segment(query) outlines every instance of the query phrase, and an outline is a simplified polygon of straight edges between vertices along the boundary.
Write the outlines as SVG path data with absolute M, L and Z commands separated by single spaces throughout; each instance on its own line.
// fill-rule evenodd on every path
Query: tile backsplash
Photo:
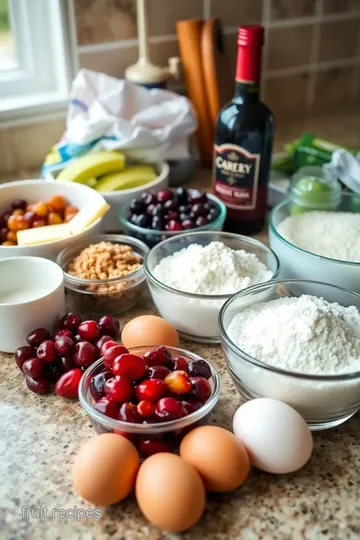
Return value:
M 331 111 L 353 105 L 359 101 L 360 89 L 360 0 L 147 0 L 149 15 L 150 47 L 153 61 L 165 66 L 168 58 L 179 54 L 175 30 L 176 21 L 187 18 L 218 16 L 222 20 L 232 66 L 235 70 L 237 29 L 240 24 L 255 23 L 263 24 L 266 29 L 266 43 L 264 51 L 263 99 L 273 110 L 279 122 L 304 116 Z M 107 73 L 122 79 L 126 67 L 136 61 L 138 54 L 136 0 L 73 0 L 77 42 L 76 52 L 79 66 Z M 57 118 L 34 125 L 16 126 L 0 132 L 0 145 L 7 150 L 7 156 L 0 164 L 0 170 L 8 172 L 27 167 L 37 167 L 42 161 L 50 146 L 58 141 L 64 128 L 64 118 Z M 185 91 L 184 81 L 180 80 L 173 86 L 174 90 Z

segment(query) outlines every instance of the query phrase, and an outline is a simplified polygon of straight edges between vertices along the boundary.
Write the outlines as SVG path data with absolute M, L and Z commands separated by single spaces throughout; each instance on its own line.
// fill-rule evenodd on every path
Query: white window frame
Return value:
M 77 69 L 76 46 L 73 4 L 73 0 L 8 0 L 10 9 L 10 19 L 15 45 L 18 65 L 12 69 L 5 71 L 0 71 L 0 122 L 14 120 L 49 112 L 55 112 L 65 110 L 71 81 Z

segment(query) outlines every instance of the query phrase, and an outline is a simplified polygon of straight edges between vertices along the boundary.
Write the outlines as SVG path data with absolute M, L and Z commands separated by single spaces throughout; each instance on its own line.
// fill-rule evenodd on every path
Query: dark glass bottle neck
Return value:
M 260 89 L 260 83 L 249 82 L 249 83 L 242 82 L 236 81 L 235 90 L 234 101 L 240 103 L 256 103 L 259 101 Z

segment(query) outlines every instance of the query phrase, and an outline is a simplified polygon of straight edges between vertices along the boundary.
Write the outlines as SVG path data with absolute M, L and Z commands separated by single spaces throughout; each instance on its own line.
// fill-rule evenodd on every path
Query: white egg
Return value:
M 239 407 L 233 418 L 233 432 L 243 443 L 248 451 L 251 463 L 256 467 L 266 472 L 282 474 L 298 470 L 309 460 L 313 447 L 313 441 L 311 433 L 304 419 L 290 406 L 282 402 L 268 398 L 259 398 L 247 402 Z

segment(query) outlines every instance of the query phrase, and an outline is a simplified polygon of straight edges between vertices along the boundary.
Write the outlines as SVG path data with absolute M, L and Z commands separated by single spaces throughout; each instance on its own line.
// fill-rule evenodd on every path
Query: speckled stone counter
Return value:
M 63 519 L 50 517 L 53 510 L 85 509 L 89 506 L 74 493 L 71 482 L 71 472 L 74 456 L 81 442 L 96 434 L 78 402 L 67 401 L 52 395 L 38 396 L 27 391 L 23 377 L 10 355 L 0 354 L 0 540 L 76 540 L 106 539 L 125 540 L 236 540 L 328 539 L 341 540 L 360 538 L 360 413 L 337 429 L 314 434 L 314 453 L 309 463 L 297 473 L 283 476 L 274 476 L 253 470 L 245 485 L 233 493 L 222 495 L 209 495 L 205 513 L 201 521 L 191 530 L 181 535 L 167 533 L 150 526 L 142 516 L 132 496 L 116 506 L 102 510 L 101 519 Z M 221 379 L 221 397 L 212 417 L 212 423 L 231 429 L 232 417 L 241 400 L 227 373 L 220 346 L 208 346 L 182 341 L 181 346 L 202 355 L 218 369 Z M 346 118 L 347 131 L 342 123 L 339 129 L 344 131 L 344 144 L 360 144 L 357 116 Z M 122 324 L 133 317 L 153 310 L 151 302 L 146 306 L 134 310 L 121 319 Z M 203 172 L 197 175 L 193 184 L 204 187 L 209 184 L 209 172 Z M 46 507 L 49 518 L 31 518 L 31 509 L 34 515 Z M 304 128 L 298 127 L 295 136 Z M 322 136 L 325 130 L 316 129 Z M 266 233 L 259 237 L 266 241 Z

